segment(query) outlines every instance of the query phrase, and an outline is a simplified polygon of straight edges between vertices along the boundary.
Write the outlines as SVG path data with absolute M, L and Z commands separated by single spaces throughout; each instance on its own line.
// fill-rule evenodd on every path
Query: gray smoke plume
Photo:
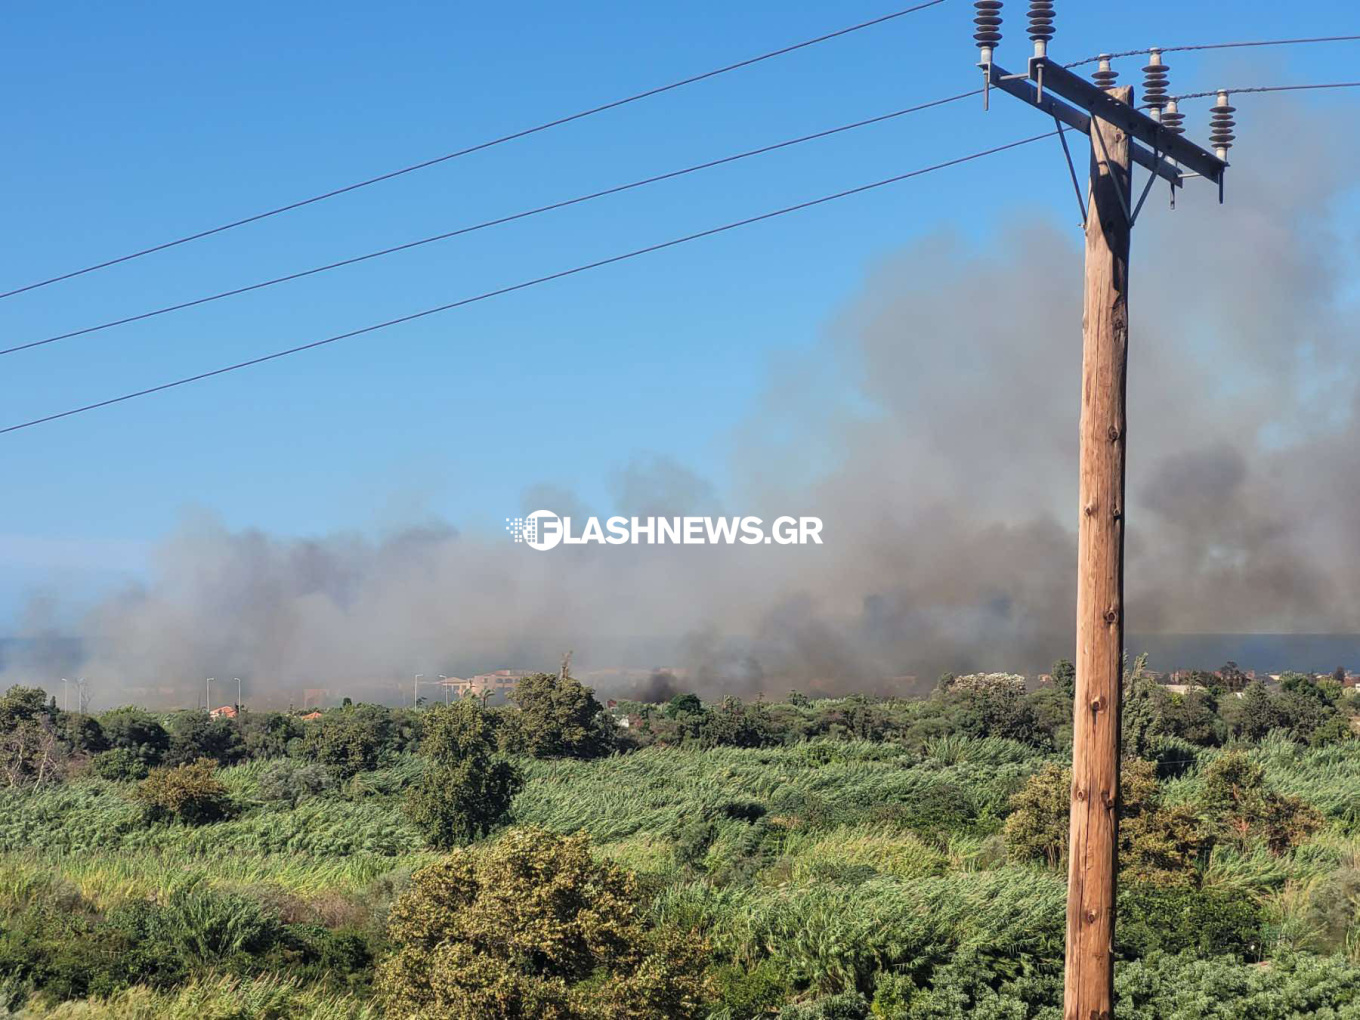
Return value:
M 436 525 L 375 540 L 350 535 L 297 541 L 195 520 L 161 547 L 151 582 L 105 602 L 85 625 L 86 673 L 190 702 L 204 672 L 250 677 L 253 688 L 293 693 L 306 686 L 393 700 L 414 671 L 460 673 L 497 667 L 552 668 L 569 648 L 580 671 L 630 665 L 658 692 L 898 690 L 929 685 L 941 670 L 1038 669 L 1070 649 L 1073 626 L 1082 253 L 1077 232 L 1022 218 L 980 240 L 942 229 L 878 266 L 827 329 L 824 347 L 780 368 L 733 444 L 737 485 L 722 501 L 744 514 L 813 514 L 825 519 L 824 547 L 562 548 L 543 554 Z M 1360 410 L 1360 324 L 1352 275 L 1357 237 L 1353 185 L 1339 174 L 1352 155 L 1331 127 L 1296 116 L 1286 124 L 1258 121 L 1234 156 L 1228 204 L 1220 209 L 1208 187 L 1189 188 L 1173 214 L 1153 198 L 1135 237 L 1129 401 L 1128 626 L 1132 633 L 1360 631 L 1360 474 L 1355 468 Z M 654 457 L 620 467 L 610 507 L 582 507 L 571 493 L 554 492 L 558 511 L 634 514 L 722 514 L 714 487 L 674 461 Z M 540 489 L 526 496 L 525 511 L 548 497 Z

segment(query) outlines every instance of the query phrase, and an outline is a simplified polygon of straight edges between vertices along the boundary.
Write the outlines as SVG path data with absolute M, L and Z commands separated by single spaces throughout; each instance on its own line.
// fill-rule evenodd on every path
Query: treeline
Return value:
M 730 697 L 708 704 L 693 694 L 678 694 L 662 705 L 623 701 L 607 713 L 591 691 L 573 678 L 540 673 L 524 679 L 512 696 L 513 706 L 485 709 L 486 738 L 501 755 L 589 758 L 651 746 L 766 747 L 824 738 L 899 741 L 913 747 L 945 735 L 1004 737 L 1038 749 L 1061 752 L 1070 748 L 1073 670 L 1065 659 L 1054 666 L 1051 684 L 1029 691 L 1021 677 L 1002 673 L 943 677 L 931 697 L 912 699 L 845 698 L 812 700 L 794 691 L 776 705 Z M 0 698 L 0 766 L 8 786 L 53 783 L 86 769 L 111 780 L 144 778 L 151 768 L 182 765 L 206 758 L 220 765 L 287 757 L 319 764 L 339 783 L 420 751 L 431 711 L 349 703 L 308 720 L 297 713 L 242 711 L 237 718 L 211 718 L 202 711 L 183 710 L 159 714 L 128 706 L 95 715 L 64 712 L 38 688 L 13 687 Z M 1334 675 L 1283 674 L 1277 686 L 1247 680 L 1230 666 L 1219 673 L 1195 673 L 1188 691 L 1177 694 L 1147 676 L 1138 662 L 1126 676 L 1123 719 L 1125 750 L 1138 757 L 1156 757 L 1183 745 L 1206 748 L 1257 742 L 1277 730 L 1293 741 L 1320 747 L 1353 737 L 1350 720 L 1360 709 L 1360 696 Z

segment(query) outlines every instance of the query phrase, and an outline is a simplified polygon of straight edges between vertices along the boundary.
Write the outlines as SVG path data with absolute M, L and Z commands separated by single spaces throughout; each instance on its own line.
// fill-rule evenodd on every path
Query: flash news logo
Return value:
M 559 545 L 641 545 L 761 545 L 822 545 L 820 517 L 776 517 L 767 531 L 760 517 L 610 517 L 603 521 L 596 517 L 587 517 L 582 532 L 575 533 L 572 519 L 547 510 L 537 510 L 523 517 L 506 518 L 506 528 L 515 542 L 539 551 L 551 550 Z
M 552 549 L 562 541 L 564 530 L 561 519 L 553 511 L 537 510 L 525 517 L 507 518 L 506 530 L 510 532 L 515 542 L 529 545 L 533 549 L 543 551 Z

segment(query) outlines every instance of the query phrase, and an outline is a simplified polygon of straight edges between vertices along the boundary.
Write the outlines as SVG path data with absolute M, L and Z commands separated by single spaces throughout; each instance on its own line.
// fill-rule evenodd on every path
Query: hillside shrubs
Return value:
M 44 720 L 71 767 L 52 781 L 0 787 L 0 1008 L 52 1020 L 242 1020 L 246 1017 L 605 1020 L 632 1018 L 935 1020 L 1058 1020 L 1061 1011 L 1068 784 L 1061 748 L 1070 696 L 1057 681 L 1035 692 L 981 678 L 915 699 L 835 698 L 772 704 L 680 695 L 671 709 L 625 704 L 627 744 L 611 740 L 603 713 L 589 717 L 607 743 L 533 757 L 522 742 L 524 712 L 469 703 L 414 711 L 361 705 L 329 710 L 316 719 L 252 712 L 234 722 L 249 759 L 214 771 L 212 761 L 171 764 L 204 722 L 123 709 L 95 718 L 64 712 L 32 690 L 0 700 L 0 714 L 13 728 Z M 1133 676 L 1127 721 L 1145 757 L 1123 763 L 1117 982 L 1120 1020 L 1359 1019 L 1360 742 L 1276 724 L 1251 746 L 1228 732 L 1242 699 L 1211 690 L 1180 696 Z M 1289 698 L 1330 706 L 1338 720 L 1360 704 L 1317 678 L 1293 677 L 1263 699 L 1276 718 L 1313 718 Z M 161 793 L 177 784 L 211 794 L 202 815 Z M 488 842 L 509 803 L 518 828 Z M 431 843 L 456 847 L 448 858 L 425 849 Z
M 536 829 L 511 830 L 496 843 L 479 850 L 461 850 L 415 875 L 412 888 L 393 908 L 387 932 L 397 951 L 379 967 L 378 988 L 389 1016 L 396 1018 L 445 1017 L 449 1020 L 484 1020 L 488 1018 L 562 1020 L 681 1020 L 702 1015 L 702 990 L 697 974 L 702 965 L 700 942 L 649 922 L 634 878 L 614 865 L 594 861 L 585 836 L 561 837 Z
M 331 789 L 335 783 L 329 771 L 321 765 L 305 763 L 284 759 L 269 762 L 261 769 L 256 780 L 256 792 L 261 800 L 295 806 L 305 798 L 319 795 Z
M 146 763 L 133 749 L 126 747 L 117 747 L 96 755 L 91 761 L 90 766 L 91 772 L 98 777 L 112 781 L 134 781 L 146 778 L 150 770 Z
M 225 819 L 232 813 L 232 803 L 226 787 L 214 777 L 215 763 L 209 759 L 201 758 L 194 762 L 171 767 L 158 767 L 139 783 L 133 797 L 143 805 L 152 820 L 171 820 L 193 825 L 200 825 Z
M 1303 842 L 1322 826 L 1322 814 L 1298 798 L 1278 793 L 1267 784 L 1264 766 L 1252 761 L 1244 751 L 1232 751 L 1210 762 L 1204 771 L 1203 805 L 1212 818 L 1215 831 L 1220 838 L 1243 848 L 1255 840 L 1263 841 L 1272 852 L 1280 853 Z

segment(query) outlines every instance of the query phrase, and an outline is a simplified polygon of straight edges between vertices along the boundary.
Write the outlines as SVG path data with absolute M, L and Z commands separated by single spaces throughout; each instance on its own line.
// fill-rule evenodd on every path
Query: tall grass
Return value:
M 309 799 L 291 810 L 255 810 L 214 825 L 194 827 L 171 823 L 147 824 L 139 806 L 131 802 L 123 785 L 98 780 L 85 780 L 63 786 L 0 793 L 0 853 L 27 850 L 86 852 L 98 850 L 172 851 L 207 854 L 242 852 L 261 854 L 301 854 L 321 857 L 366 854 L 393 856 L 419 851 L 424 843 L 404 818 L 397 803 L 381 797 L 356 801 L 337 797 Z
M 945 875 L 908 881 L 882 876 L 857 884 L 837 885 L 825 883 L 790 887 L 715 887 L 698 881 L 676 884 L 659 894 L 655 908 L 663 919 L 704 929 L 718 954 L 748 968 L 770 959 L 799 984 L 824 993 L 866 984 L 874 971 L 942 962 L 962 950 L 982 950 L 1008 956 L 1032 955 L 1053 958 L 1061 954 L 1065 917 L 1065 882 L 1046 871 L 1010 867 L 982 873 Z
M 170 852 L 132 853 L 123 851 L 89 854 L 55 851 L 0 854 L 0 906 L 16 909 L 59 882 L 78 894 L 84 901 L 101 911 L 122 902 L 137 899 L 164 901 L 178 890 L 203 886 L 228 889 L 268 886 L 299 896 L 323 893 L 358 894 L 388 873 L 410 873 L 437 859 L 437 854 L 426 851 L 394 857 L 368 854 L 334 857 L 312 857 L 299 855 L 189 854 Z
M 12 1015 L 19 1020 L 379 1020 L 377 1007 L 348 995 L 338 995 L 273 977 L 251 980 L 223 977 L 194 981 L 174 991 L 159 992 L 138 986 L 107 998 L 66 1002 L 52 1007 L 33 1002 Z
M 597 842 L 610 843 L 644 833 L 668 832 L 687 818 L 695 818 L 734 802 L 756 802 L 775 816 L 797 818 L 802 825 L 828 827 L 890 817 L 895 809 L 908 808 L 946 793 L 960 798 L 977 814 L 1003 814 L 1010 796 L 1042 760 L 1032 753 L 1027 760 L 997 763 L 991 756 L 1011 757 L 1010 741 L 978 741 L 977 759 L 953 763 L 931 758 L 921 761 L 896 750 L 885 759 L 882 745 L 859 742 L 832 745 L 828 756 L 814 752 L 817 744 L 758 750 L 723 748 L 706 751 L 670 748 L 652 748 L 595 762 L 570 761 L 525 762 L 528 784 L 514 804 L 514 821 L 561 831 L 586 830 Z

